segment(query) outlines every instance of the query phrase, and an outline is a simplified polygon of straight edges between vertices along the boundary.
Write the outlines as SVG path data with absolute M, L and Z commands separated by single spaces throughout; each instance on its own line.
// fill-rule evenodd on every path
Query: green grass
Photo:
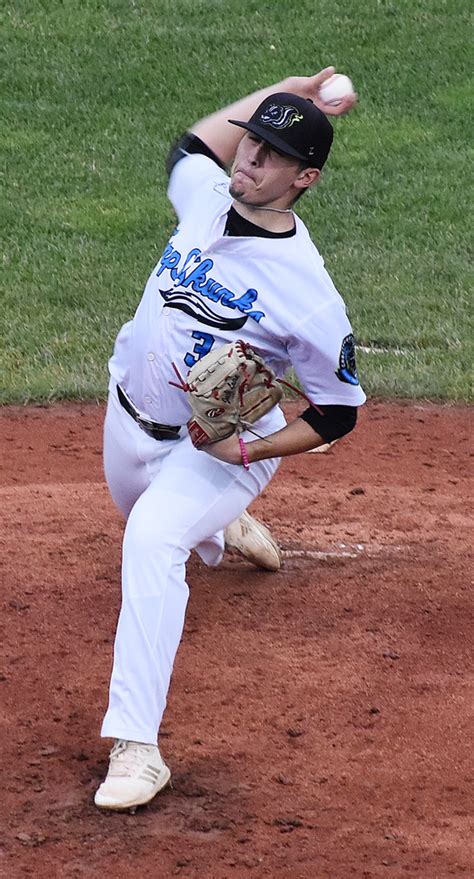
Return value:
M 469 304 L 469 248 L 468 199 L 472 106 L 468 58 L 469 15 L 467 5 L 459 0 L 330 2 L 263 0 L 112 0 L 108 2 L 44 0 L 33 3 L 8 1 L 3 12 L 3 123 L 0 138 L 3 155 L 3 253 L 1 402 L 104 396 L 107 383 L 106 364 L 118 327 L 133 314 L 148 275 L 174 223 L 165 194 L 164 160 L 170 141 L 196 119 L 258 87 L 294 73 L 310 73 L 331 62 L 352 76 L 360 95 L 359 109 L 337 123 L 335 145 L 321 184 L 299 207 L 348 306 L 359 344 L 389 349 L 387 353 L 359 353 L 359 370 L 369 394 L 471 400 L 472 326 Z

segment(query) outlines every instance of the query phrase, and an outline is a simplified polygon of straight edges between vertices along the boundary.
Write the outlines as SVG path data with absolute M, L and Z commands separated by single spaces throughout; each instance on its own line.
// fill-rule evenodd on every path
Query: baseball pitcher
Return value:
M 134 316 L 119 332 L 110 362 L 110 387 L 104 434 L 105 473 L 112 497 L 126 519 L 123 544 L 122 605 L 117 628 L 108 708 L 102 726 L 102 736 L 114 739 L 108 774 L 94 798 L 100 809 L 131 810 L 150 801 L 171 777 L 158 749 L 158 737 L 176 652 L 183 630 L 187 601 L 186 562 L 194 549 L 207 565 L 219 565 L 225 546 L 224 533 L 239 530 L 240 546 L 254 537 L 268 548 L 267 567 L 279 567 L 278 552 L 268 532 L 252 522 L 245 510 L 275 476 L 281 457 L 301 453 L 344 436 L 356 425 L 357 408 L 366 401 L 357 376 L 352 331 L 343 302 L 308 231 L 294 209 L 299 197 L 317 184 L 331 148 L 333 129 L 326 115 L 346 113 L 356 101 L 353 94 L 335 106 L 325 103 L 319 89 L 335 71 L 330 67 L 313 76 L 293 77 L 253 94 L 198 122 L 171 150 L 168 162 L 170 199 L 179 220 L 157 265 L 153 268 Z M 302 415 L 287 424 L 279 404 L 283 377 L 291 365 L 307 402 Z

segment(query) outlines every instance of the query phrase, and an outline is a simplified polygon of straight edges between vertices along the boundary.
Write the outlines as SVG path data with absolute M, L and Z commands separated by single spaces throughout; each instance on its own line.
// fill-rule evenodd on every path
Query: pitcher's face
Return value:
M 262 206 L 287 207 L 292 202 L 302 186 L 297 183 L 305 173 L 299 160 L 278 152 L 267 143 L 251 132 L 246 132 L 239 144 L 231 172 L 230 195 L 238 202 L 249 205 Z

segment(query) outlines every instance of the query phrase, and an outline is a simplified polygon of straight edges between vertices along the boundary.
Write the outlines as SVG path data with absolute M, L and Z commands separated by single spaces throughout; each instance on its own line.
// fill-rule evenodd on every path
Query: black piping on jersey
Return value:
M 318 409 L 311 406 L 302 413 L 300 417 L 313 428 L 315 432 L 323 438 L 325 442 L 331 442 L 349 433 L 355 427 L 357 419 L 357 407 L 340 405 L 324 405 L 318 404 Z M 177 163 L 185 156 L 189 154 L 201 154 L 208 157 L 225 171 L 225 167 L 212 150 L 196 135 L 191 132 L 186 132 L 173 145 L 167 158 L 166 169 L 169 175 Z M 254 224 L 242 217 L 231 207 L 229 211 L 224 234 L 231 236 L 281 238 L 292 237 L 297 230 L 281 233 L 273 233 Z

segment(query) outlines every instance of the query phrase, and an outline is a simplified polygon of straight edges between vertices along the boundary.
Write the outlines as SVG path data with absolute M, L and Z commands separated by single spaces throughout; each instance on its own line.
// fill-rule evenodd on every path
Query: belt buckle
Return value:
M 150 420 L 144 418 L 140 415 L 137 415 L 137 422 L 142 429 L 146 430 L 150 430 L 154 428 L 155 424 Z
M 137 422 L 140 428 L 146 433 L 153 438 L 156 438 L 156 434 L 159 430 L 156 425 L 151 421 L 137 414 Z

